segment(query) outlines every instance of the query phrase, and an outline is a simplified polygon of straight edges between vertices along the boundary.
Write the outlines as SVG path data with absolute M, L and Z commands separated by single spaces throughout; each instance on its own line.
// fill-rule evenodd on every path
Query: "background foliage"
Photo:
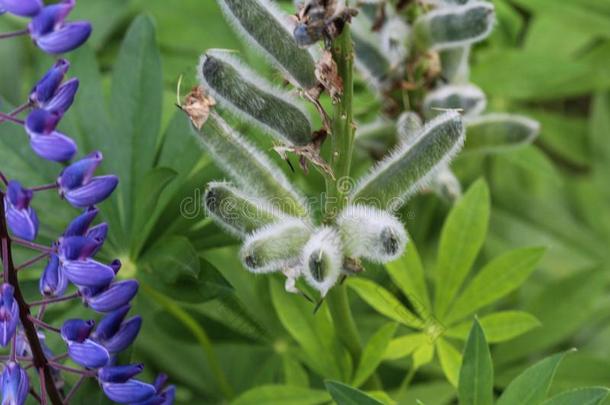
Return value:
M 451 383 L 467 377 L 451 364 L 462 351 L 471 323 L 443 325 L 454 331 L 436 345 L 440 363 L 421 350 L 408 359 L 378 349 L 420 325 L 380 316 L 381 308 L 363 298 L 370 285 L 382 286 L 403 305 L 409 305 L 394 274 L 414 261 L 415 250 L 386 270 L 370 265 L 366 276 L 350 282 L 352 306 L 371 364 L 360 367 L 346 363 L 334 346 L 334 332 L 325 307 L 314 317 L 311 304 L 299 297 L 285 294 L 280 279 L 258 278 L 246 272 L 237 259 L 237 241 L 225 236 L 203 214 L 200 201 L 206 181 L 222 177 L 191 137 L 186 119 L 175 107 L 178 78 L 182 75 L 184 92 L 196 81 L 194 68 L 201 53 L 210 48 L 238 49 L 251 65 L 265 70 L 265 65 L 235 38 L 214 1 L 188 0 L 79 0 L 75 13 L 94 22 L 94 34 L 88 46 L 72 55 L 73 71 L 83 84 L 74 109 L 67 116 L 62 128 L 87 149 L 99 148 L 105 153 L 105 170 L 121 176 L 121 187 L 105 211 L 113 232 L 105 256 L 122 258 L 126 272 L 143 282 L 137 310 L 145 319 L 143 331 L 131 355 L 164 372 L 178 385 L 178 401 L 187 404 L 217 403 L 230 396 L 238 404 L 266 403 L 313 404 L 339 398 L 348 403 L 354 392 L 339 382 L 361 387 L 383 359 L 377 374 L 386 390 L 402 403 L 449 404 L 458 395 Z M 551 394 L 583 386 L 602 386 L 610 384 L 610 301 L 609 296 L 610 191 L 607 178 L 610 168 L 610 2 L 603 0 L 494 0 L 499 20 L 493 36 L 474 51 L 472 80 L 488 94 L 491 111 L 510 111 L 532 116 L 542 123 L 542 134 L 535 144 L 492 156 L 474 155 L 459 157 L 453 167 L 465 186 L 484 176 L 489 186 L 489 202 L 471 202 L 469 209 L 489 210 L 489 229 L 467 280 L 474 284 L 477 272 L 496 257 L 511 251 L 528 257 L 532 264 L 506 281 L 515 284 L 476 310 L 490 344 L 495 388 L 502 391 L 524 369 L 548 355 L 576 347 L 578 351 L 565 356 L 550 387 Z M 432 283 L 442 225 L 451 206 L 428 194 L 412 200 L 402 213 L 421 258 L 423 276 Z M 17 41 L 1 41 L 0 46 L 0 78 L 0 91 L 5 105 L 17 104 L 50 61 Z M 0 135 L 2 170 L 38 184 L 52 181 L 44 164 L 21 158 L 25 147 L 18 130 Z M 507 313 L 515 330 L 494 337 L 485 325 L 490 313 Z M 363 83 L 357 83 L 356 111 L 362 119 L 370 109 L 370 95 Z M 321 177 L 289 174 L 304 190 L 322 190 Z M 55 234 L 74 213 L 56 212 L 54 229 L 41 230 L 44 237 Z M 21 22 L 3 18 L 0 22 L 2 32 L 18 27 Z M 477 345 L 474 327 L 466 345 Z M 466 198 L 484 186 L 477 182 Z M 524 247 L 546 247 L 545 254 Z M 414 377 L 409 373 L 415 363 L 420 370 Z M 377 393 L 378 400 L 389 401 L 387 394 Z M 82 401 L 92 402 L 85 391 Z

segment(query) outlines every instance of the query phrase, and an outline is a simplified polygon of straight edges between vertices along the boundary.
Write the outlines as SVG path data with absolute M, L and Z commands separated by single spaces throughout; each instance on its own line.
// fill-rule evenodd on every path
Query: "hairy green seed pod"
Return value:
M 302 258 L 302 263 L 304 268 L 303 275 L 308 284 L 320 292 L 322 296 L 325 296 L 329 290 L 335 285 L 342 271 L 343 265 L 343 254 L 340 237 L 334 228 L 324 227 L 315 231 L 303 249 Z
M 264 227 L 255 232 L 246 238 L 240 252 L 241 259 L 245 267 L 250 271 L 254 273 L 266 273 L 288 269 L 299 265 L 301 258 L 301 253 L 303 248 L 309 239 L 311 234 L 311 229 L 303 221 L 296 219 L 289 219 Z
M 472 117 L 481 114 L 485 109 L 487 105 L 487 100 L 485 95 L 481 89 L 471 84 L 465 85 L 453 85 L 443 86 L 436 90 L 429 93 L 424 99 L 423 108 L 426 117 L 430 118 L 440 114 L 440 110 L 453 109 L 457 109 L 462 110 L 465 117 Z
M 247 42 L 260 51 L 279 69 L 285 74 L 287 79 L 296 85 L 305 89 L 311 89 L 317 85 L 317 80 L 315 74 L 315 63 L 308 51 L 298 47 L 292 35 L 292 29 L 289 17 L 285 15 L 272 3 L 268 0 L 217 0 L 228 20 Z
M 387 157 L 374 167 L 372 171 L 359 182 L 349 197 L 352 204 L 373 206 L 385 210 L 394 211 L 401 207 L 407 199 L 429 183 L 439 169 L 448 165 L 450 161 L 460 150 L 464 142 L 465 132 L 461 116 L 456 111 L 448 111 L 428 123 L 409 141 L 402 143 Z
M 261 199 L 265 200 L 290 215 L 298 217 L 308 216 L 308 206 L 304 197 L 297 191 L 278 167 L 268 159 L 266 155 L 235 131 L 217 114 L 212 112 L 201 130 L 197 132 L 198 137 L 205 148 L 211 155 L 217 165 L 231 177 L 240 188 Z
M 267 132 L 280 141 L 292 145 L 305 145 L 312 141 L 311 123 L 304 108 L 298 105 L 296 101 L 286 93 L 275 88 L 256 73 L 246 67 L 226 52 L 218 51 L 209 51 L 202 57 L 199 69 L 201 83 L 211 92 L 212 96 L 224 106 L 230 109 L 235 115 Z
M 386 263 L 400 257 L 403 253 L 408 240 L 407 234 L 403 225 L 396 217 L 386 212 L 370 207 L 359 205 L 347 206 L 338 216 L 336 221 L 343 244 L 345 255 L 349 257 L 361 257 L 376 263 Z
M 373 88 L 378 89 L 382 86 L 389 76 L 390 72 L 390 62 L 385 54 L 379 47 L 379 37 L 374 33 L 370 33 L 364 28 L 354 24 L 352 32 L 352 36 L 356 58 L 355 59 L 356 68 L 360 71 L 364 78 Z
M 446 50 L 440 52 L 442 75 L 449 83 L 467 83 L 470 75 L 470 69 L 469 62 L 471 47 L 469 46 L 460 47 Z
M 494 5 L 489 2 L 474 1 L 465 5 L 439 8 L 419 17 L 414 24 L 415 41 L 420 49 L 427 49 L 440 50 L 461 47 L 481 41 L 491 33 L 495 19 Z
M 516 147 L 533 142 L 540 132 L 540 124 L 536 121 L 526 117 L 518 115 L 502 113 L 492 113 L 484 115 L 466 120 L 468 137 L 465 147 L 465 151 L 491 152 L 508 148 Z
M 395 66 L 405 61 L 409 54 L 410 34 L 411 34 L 409 25 L 407 25 L 401 17 L 396 16 L 389 19 L 384 25 L 380 34 L 381 44 L 381 48 L 387 56 L 392 65 Z
M 418 114 L 414 112 L 407 111 L 402 113 L 397 122 L 397 132 L 398 138 L 400 142 L 408 142 L 416 136 L 419 132 L 423 126 L 422 120 Z
M 278 209 L 272 206 L 267 202 L 248 195 L 226 182 L 209 182 L 204 197 L 204 202 L 207 213 L 214 221 L 230 233 L 242 239 L 251 233 L 262 227 L 279 221 L 283 218 L 285 218 L 285 214 Z
M 460 198 L 462 194 L 462 188 L 458 179 L 449 167 L 445 167 L 440 170 L 431 182 L 430 187 L 435 193 L 437 195 L 447 201 L 452 203 Z

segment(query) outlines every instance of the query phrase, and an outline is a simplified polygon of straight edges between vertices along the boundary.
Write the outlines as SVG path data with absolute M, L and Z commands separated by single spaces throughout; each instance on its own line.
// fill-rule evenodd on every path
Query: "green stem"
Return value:
M 347 286 L 344 284 L 336 286 L 330 290 L 326 299 L 335 328 L 338 337 L 343 344 L 349 351 L 353 361 L 354 366 L 357 366 L 361 356 L 361 343 L 360 338 L 350 307 L 347 292 Z
M 187 327 L 191 332 L 205 352 L 209 362 L 211 370 L 216 379 L 223 396 L 227 399 L 233 398 L 234 394 L 222 369 L 219 361 L 213 349 L 211 341 L 203 328 L 182 308 L 172 300 L 142 282 L 141 287 L 145 293 L 151 297 Z

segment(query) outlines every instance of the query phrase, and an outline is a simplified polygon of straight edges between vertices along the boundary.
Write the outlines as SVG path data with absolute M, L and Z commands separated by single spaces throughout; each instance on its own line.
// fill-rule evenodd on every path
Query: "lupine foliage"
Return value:
M 391 258 L 372 257 L 366 249 L 384 245 L 362 233 L 362 241 L 350 246 L 344 238 L 364 207 L 354 207 L 336 219 L 346 224 L 338 245 L 355 250 L 366 270 L 334 288 L 349 287 L 351 308 L 364 346 L 360 360 L 355 364 L 344 341 L 344 328 L 335 323 L 336 294 L 332 288 L 318 310 L 302 296 L 286 294 L 285 287 L 317 298 L 305 281 L 284 285 L 284 275 L 251 275 L 240 262 L 241 240 L 254 231 L 306 211 L 313 219 L 312 235 L 329 229 L 319 199 L 325 183 L 314 170 L 303 176 L 291 148 L 287 154 L 297 174 L 271 150 L 272 146 L 301 147 L 303 142 L 286 140 L 286 122 L 261 119 L 238 110 L 216 94 L 215 112 L 240 139 L 264 157 L 242 183 L 231 174 L 235 161 L 213 165 L 209 154 L 202 153 L 184 115 L 174 107 L 176 82 L 181 74 L 185 83 L 194 84 L 193 66 L 203 51 L 237 59 L 245 80 L 301 115 L 314 131 L 323 127 L 317 110 L 294 89 L 310 87 L 316 81 L 313 72 L 322 45 L 277 56 L 234 35 L 235 18 L 227 25 L 218 3 L 186 0 L 168 6 L 166 1 L 81 0 L 68 20 L 91 20 L 94 29 L 86 46 L 69 55 L 70 75 L 81 80 L 75 103 L 54 130 L 74 139 L 82 151 L 101 150 L 105 159 L 95 175 L 119 174 L 120 185 L 97 215 L 109 224 L 107 240 L 97 259 L 108 263 L 118 256 L 124 264 L 118 276 L 135 276 L 140 284 L 133 309 L 145 319 L 134 349 L 121 356 L 122 364 L 146 362 L 142 380 L 152 381 L 156 370 L 168 372 L 177 385 L 178 403 L 216 403 L 227 397 L 237 404 L 260 403 L 367 403 L 446 404 L 457 399 L 471 401 L 464 393 L 483 392 L 477 401 L 489 400 L 489 375 L 481 375 L 476 384 L 456 371 L 478 361 L 480 371 L 491 369 L 485 359 L 472 359 L 473 338 L 467 339 L 473 313 L 477 313 L 493 357 L 493 394 L 496 400 L 513 379 L 537 360 L 576 345 L 579 350 L 564 357 L 552 380 L 538 380 L 546 395 L 536 396 L 535 403 L 600 403 L 606 390 L 574 388 L 607 385 L 607 321 L 605 264 L 608 227 L 606 215 L 607 121 L 607 7 L 600 1 L 495 0 L 494 34 L 482 41 L 459 49 L 438 48 L 442 76 L 427 76 L 437 59 L 421 58 L 422 66 L 401 63 L 423 51 L 442 35 L 428 35 L 421 15 L 438 7 L 458 7 L 466 1 L 429 1 L 430 10 L 403 9 L 396 14 L 393 1 L 386 2 L 386 18 L 378 31 L 370 30 L 378 15 L 378 2 L 369 0 L 350 26 L 357 55 L 353 110 L 358 129 L 351 174 L 357 181 L 400 142 L 408 142 L 444 108 L 460 108 L 466 130 L 464 148 L 450 167 L 439 168 L 404 208 L 386 216 L 386 221 L 404 223 L 409 232 L 405 256 L 382 267 L 378 264 Z M 19 103 L 53 62 L 17 38 L 0 42 L 1 74 L 2 112 Z M 21 127 L 3 123 L 0 130 L 0 169 L 25 186 L 54 183 L 58 166 L 36 159 Z M 50 245 L 76 213 L 48 191 L 35 194 L 32 204 L 40 219 L 38 242 Z M 493 204 L 489 212 L 489 227 L 456 225 L 458 206 L 480 206 L 487 194 L 478 177 L 485 176 Z M 206 196 L 233 201 L 222 212 L 257 212 L 250 222 L 236 221 L 240 216 L 224 216 L 233 220 L 220 229 L 199 209 Z M 542 251 L 527 246 L 547 247 L 538 264 L 516 271 L 514 278 L 493 280 L 501 289 L 488 288 L 482 270 L 508 268 L 524 254 L 534 261 Z M 382 315 L 357 293 L 358 283 L 384 288 L 366 297 L 389 297 L 399 303 L 398 310 Z M 91 310 L 74 301 L 47 310 L 49 324 L 72 318 L 90 319 Z M 433 359 L 415 370 L 413 362 L 429 359 L 431 348 L 393 360 L 386 353 L 401 341 L 408 347 L 431 347 Z M 36 265 L 19 275 L 28 298 L 38 295 L 38 278 L 44 266 Z M 25 20 L 3 15 L 0 26 L 5 32 L 23 29 Z M 98 384 L 83 385 L 74 402 L 101 395 Z M 404 308 L 418 320 L 442 327 L 406 327 Z M 274 16 L 296 12 L 293 3 L 277 1 Z M 274 195 L 279 189 L 293 201 L 278 212 Z M 333 118 L 335 106 L 324 95 L 320 103 Z M 280 61 L 301 60 L 291 75 Z M 140 9 L 156 19 L 153 25 L 145 16 L 129 22 Z M 273 42 L 274 28 L 267 23 L 261 29 Z M 333 138 L 327 138 L 321 155 L 327 159 Z M 65 344 L 48 339 L 47 343 L 55 353 Z M 12 247 L 20 262 L 28 259 L 20 247 Z M 447 381 L 446 371 L 459 381 L 458 389 Z M 450 246 L 452 238 L 478 241 Z M 422 31 L 422 41 L 401 41 Z M 533 373 L 520 380 L 535 388 Z M 452 212 L 440 238 L 440 228 L 448 211 Z M 278 170 L 264 179 L 257 170 Z M 447 279 L 438 273 L 459 268 Z M 281 44 L 291 44 L 289 29 Z M 425 280 L 411 276 L 419 268 Z M 480 290 L 490 294 L 479 303 Z M 359 182 L 345 183 L 349 192 Z M 457 320 L 474 305 L 479 308 Z M 431 308 L 427 318 L 418 311 Z

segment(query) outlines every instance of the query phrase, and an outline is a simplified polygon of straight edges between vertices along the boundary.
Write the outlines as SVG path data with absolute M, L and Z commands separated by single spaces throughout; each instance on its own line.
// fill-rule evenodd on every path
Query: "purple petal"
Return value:
M 70 66 L 70 63 L 64 59 L 59 59 L 45 74 L 41 80 L 36 85 L 30 94 L 30 100 L 39 103 L 46 103 L 54 97 Z
M 1 288 L 1 299 L 2 297 L 0 308 L 0 345 L 4 347 L 8 345 L 15 334 L 17 326 L 19 322 L 19 307 L 13 296 L 14 289 L 11 285 L 4 283 Z
M 97 242 L 97 248 L 92 252 L 92 256 L 96 255 L 102 247 L 106 239 L 108 232 L 108 224 L 102 223 L 92 228 L 86 234 L 87 238 L 91 238 Z M 109 265 L 114 269 L 114 262 Z M 115 270 L 115 274 L 118 272 Z
M 103 367 L 108 364 L 110 357 L 109 353 L 104 347 L 89 339 L 86 339 L 83 343 L 71 342 L 68 343 L 68 355 L 74 362 L 84 367 L 94 369 Z
M 119 384 L 115 383 L 103 383 L 102 387 L 107 397 L 113 401 L 123 404 L 141 402 L 146 400 L 155 395 L 155 390 L 153 386 L 136 380 L 131 380 L 127 382 Z
M 96 323 L 92 320 L 87 321 L 79 319 L 71 319 L 66 321 L 65 321 L 61 328 L 61 335 L 64 340 L 67 341 L 79 343 L 83 343 L 90 335 Z
M 41 0 L 0 0 L 0 9 L 1 9 L 15 15 L 25 17 L 32 17 L 39 13 L 43 5 Z
M 30 137 L 44 135 L 48 135 L 54 132 L 60 120 L 60 115 L 48 111 L 40 108 L 36 108 L 29 113 L 25 121 L 25 129 Z
M 123 323 L 117 333 L 108 340 L 104 341 L 103 343 L 110 353 L 118 353 L 124 350 L 131 345 L 137 336 L 140 330 L 142 322 L 142 317 L 136 316 Z
M 41 157 L 48 160 L 58 162 L 65 162 L 71 160 L 77 152 L 77 147 L 75 142 L 66 136 L 58 132 L 54 132 L 48 135 L 32 136 L 30 138 L 30 144 L 35 153 Z
M 6 208 L 6 212 L 7 224 L 11 231 L 16 237 L 29 241 L 34 241 L 37 237 L 39 226 L 39 221 L 35 210 L 32 208 L 23 209 L 19 210 L 8 204 L 5 204 Z
M 67 201 L 74 206 L 80 208 L 84 208 L 98 204 L 108 198 L 118 185 L 118 177 L 111 175 L 94 177 L 89 183 L 83 186 L 65 193 L 64 196 Z
M 29 379 L 27 374 L 17 363 L 9 362 L 5 367 L 2 374 L 2 404 L 13 405 L 20 405 L 25 404 L 29 391 Z
M 105 313 L 113 311 L 129 303 L 137 293 L 139 285 L 137 281 L 133 280 L 127 280 L 120 282 L 111 284 L 109 288 L 101 293 L 92 297 L 85 298 L 87 303 L 94 311 Z
M 112 280 L 115 274 L 112 268 L 108 266 L 91 259 L 80 261 L 68 261 L 64 262 L 62 268 L 67 278 L 73 283 L 78 286 L 98 288 L 107 286 Z
M 130 364 L 132 365 L 116 366 L 107 366 L 103 368 L 98 371 L 98 375 L 99 379 L 103 382 L 112 383 L 124 383 L 138 374 L 142 372 L 144 368 L 142 364 Z
M 96 151 L 73 163 L 64 169 L 59 176 L 58 183 L 61 188 L 64 192 L 80 187 L 90 182 L 95 171 L 102 161 L 103 157 L 102 152 Z
M 72 22 L 64 25 L 60 28 L 52 32 L 39 37 L 35 39 L 36 45 L 45 52 L 51 54 L 59 54 L 71 51 L 81 46 L 88 39 L 91 34 L 92 28 L 90 23 L 86 22 Z
M 129 305 L 127 305 L 109 314 L 102 318 L 97 327 L 94 333 L 95 338 L 103 341 L 108 340 L 114 336 L 119 330 L 124 319 L 131 308 Z
M 44 7 L 40 11 L 32 20 L 29 25 L 30 34 L 35 39 L 51 33 L 56 29 L 60 27 L 74 6 L 73 1 L 72 4 L 59 3 Z
M 23 188 L 21 184 L 18 181 L 12 180 L 8 182 L 6 197 L 12 206 L 13 205 L 16 209 L 24 209 L 28 208 L 31 201 L 33 197 L 33 193 L 31 190 Z
M 45 106 L 48 111 L 62 115 L 70 108 L 74 101 L 76 93 L 79 87 L 79 80 L 76 78 L 72 78 L 59 87 L 55 95 Z
M 64 237 L 60 239 L 60 255 L 63 260 L 71 261 L 76 260 L 84 260 L 91 257 L 94 251 L 98 250 L 100 242 L 91 238 L 80 236 L 72 236 L 68 237 Z
M 89 228 L 99 212 L 98 208 L 90 208 L 85 210 L 82 214 L 75 218 L 66 228 L 63 235 L 66 237 L 71 236 L 85 236 L 90 237 L 88 234 Z
M 43 296 L 62 296 L 65 292 L 68 285 L 68 281 L 60 266 L 59 258 L 55 255 L 52 255 L 49 260 L 41 276 L 39 283 L 39 287 L 40 291 Z

